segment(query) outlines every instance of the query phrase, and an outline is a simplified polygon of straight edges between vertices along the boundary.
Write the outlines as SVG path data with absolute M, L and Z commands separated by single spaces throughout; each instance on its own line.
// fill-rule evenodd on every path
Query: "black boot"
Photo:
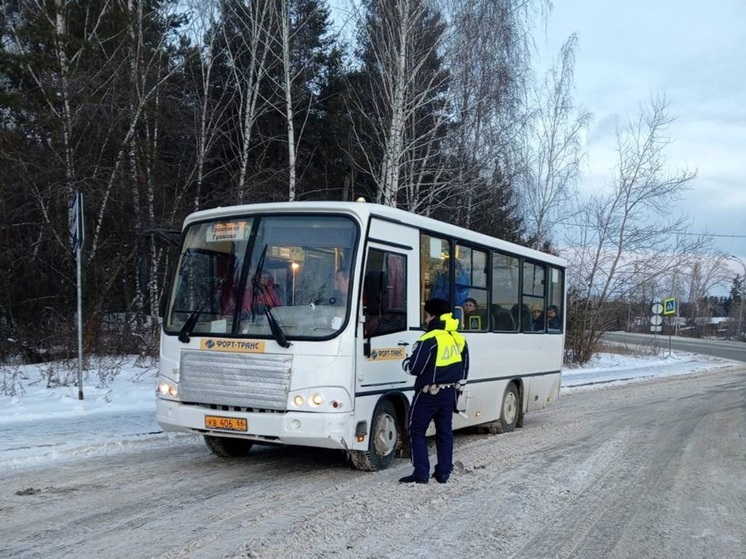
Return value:
M 425 484 L 429 483 L 427 478 L 423 479 L 416 478 L 413 473 L 412 475 L 407 476 L 399 479 L 399 483 L 412 483 Z

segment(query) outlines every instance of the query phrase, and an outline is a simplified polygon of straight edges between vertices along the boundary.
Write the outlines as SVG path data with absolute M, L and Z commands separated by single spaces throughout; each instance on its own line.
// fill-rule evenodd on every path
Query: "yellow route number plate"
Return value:
M 214 429 L 228 431 L 238 431 L 247 432 L 248 428 L 247 420 L 242 418 L 234 418 L 208 415 L 205 418 L 205 427 L 208 429 Z

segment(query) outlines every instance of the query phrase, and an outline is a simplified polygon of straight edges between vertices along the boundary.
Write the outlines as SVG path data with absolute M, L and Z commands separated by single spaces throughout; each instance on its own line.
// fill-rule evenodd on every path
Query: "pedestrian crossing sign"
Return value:
M 664 304 L 663 315 L 672 315 L 676 314 L 676 299 L 674 298 L 664 299 Z

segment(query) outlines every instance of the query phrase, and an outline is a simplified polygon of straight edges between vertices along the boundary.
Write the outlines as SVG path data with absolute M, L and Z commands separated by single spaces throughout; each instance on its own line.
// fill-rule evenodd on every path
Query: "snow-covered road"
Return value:
M 746 557 L 745 483 L 746 475 L 746 367 L 721 364 L 703 371 L 637 382 L 607 383 L 601 389 L 569 388 L 554 408 L 527 415 L 524 428 L 506 435 L 456 434 L 456 470 L 447 485 L 400 486 L 396 480 L 412 468 L 404 458 L 387 471 L 368 473 L 352 470 L 339 453 L 314 449 L 257 447 L 246 459 L 223 460 L 211 455 L 197 437 L 157 437 L 103 451 L 86 441 L 76 453 L 43 463 L 25 463 L 0 470 L 0 557 L 31 558 L 291 559 L 300 558 L 365 559 L 511 557 L 715 558 Z M 14 430 L 19 424 L 4 422 L 0 428 Z
M 57 460 L 117 452 L 136 444 L 169 439 L 155 422 L 155 369 L 142 369 L 132 365 L 133 358 L 111 385 L 104 388 L 95 386 L 96 373 L 92 371 L 88 375 L 90 382 L 84 386 L 84 401 L 78 400 L 75 387 L 47 389 L 39 379 L 41 371 L 39 366 L 26 366 L 26 381 L 23 395 L 12 397 L 0 396 L 0 471 Z M 579 389 L 586 390 L 610 383 L 686 374 L 731 366 L 731 362 L 705 356 L 685 353 L 675 353 L 671 355 L 640 357 L 615 354 L 602 354 L 586 367 L 563 370 L 563 395 Z

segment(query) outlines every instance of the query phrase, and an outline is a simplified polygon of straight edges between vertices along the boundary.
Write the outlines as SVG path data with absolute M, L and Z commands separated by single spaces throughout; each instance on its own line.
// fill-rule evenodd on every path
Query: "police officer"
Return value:
M 430 467 L 425 434 L 431 420 L 435 422 L 436 433 L 437 463 L 432 477 L 440 483 L 446 483 L 452 471 L 453 440 L 452 427 L 452 415 L 456 409 L 457 389 L 464 385 L 468 374 L 469 361 L 466 340 L 457 330 L 458 320 L 452 316 L 450 304 L 445 299 L 435 298 L 427 300 L 424 307 L 426 331 L 413 346 L 412 355 L 403 361 L 403 367 L 406 372 L 415 376 L 415 393 L 410 411 L 409 428 L 412 461 L 414 468 L 413 474 L 400 479 L 399 483 L 428 483 Z

